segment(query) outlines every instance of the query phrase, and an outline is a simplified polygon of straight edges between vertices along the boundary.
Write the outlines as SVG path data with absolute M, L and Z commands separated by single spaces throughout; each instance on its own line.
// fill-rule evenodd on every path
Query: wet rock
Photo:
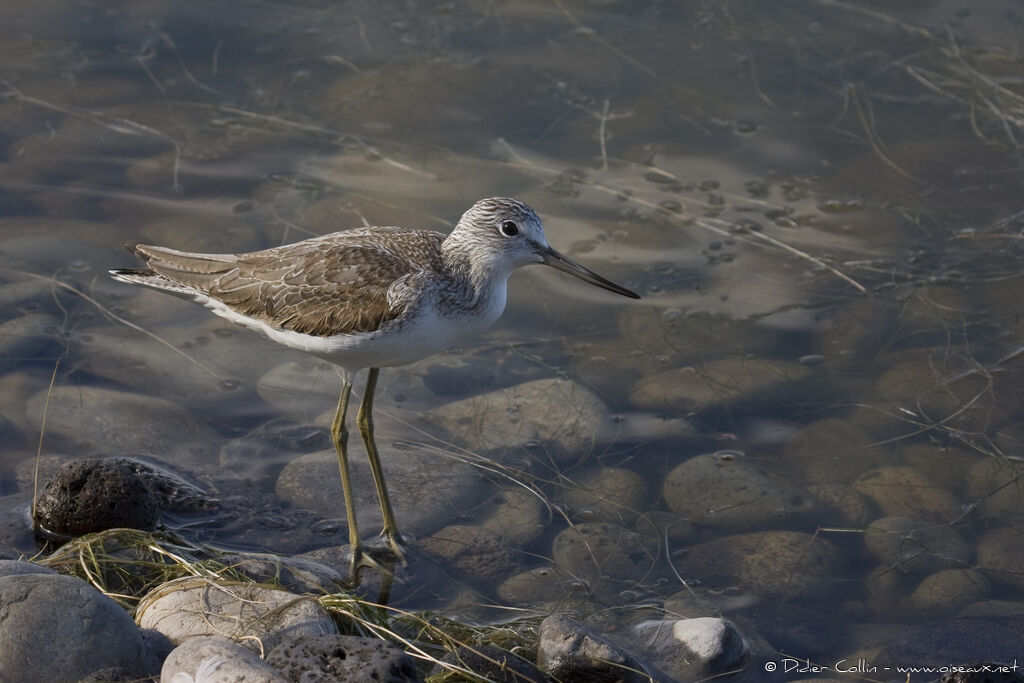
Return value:
M 964 568 L 970 564 L 973 554 L 973 549 L 956 530 L 945 524 L 937 524 L 913 518 L 896 516 L 880 518 L 872 522 L 863 535 L 868 552 L 885 565 L 895 568 L 904 573 L 921 576 L 952 568 Z
M 326 611 L 315 602 L 285 591 L 266 588 L 249 583 L 216 583 L 199 577 L 186 577 L 165 583 L 145 596 L 136 608 L 136 621 L 141 627 L 154 629 L 164 634 L 175 644 L 180 644 L 193 637 L 218 635 L 238 640 L 247 646 L 269 650 L 285 639 L 303 635 L 317 635 L 337 632 L 336 626 Z
M 796 384 L 810 373 L 805 366 L 781 361 L 740 358 L 726 358 L 696 366 L 671 369 L 642 381 L 633 388 L 630 394 L 630 402 L 637 408 L 670 412 L 698 412 L 723 405 L 760 400 L 778 401 L 794 390 Z
M 811 521 L 817 513 L 818 502 L 808 491 L 791 484 L 784 478 L 757 467 L 732 451 L 696 456 L 675 467 L 665 478 L 663 491 L 666 503 L 672 510 L 693 523 L 724 529 L 752 529 L 771 525 L 792 524 Z
M 980 501 L 982 512 L 985 516 L 1015 524 L 1024 513 L 1024 462 L 1016 458 L 1000 458 L 990 457 L 979 461 L 972 466 L 967 478 L 969 499 Z
M 155 529 L 161 511 L 190 512 L 216 507 L 216 501 L 195 486 L 166 470 L 132 458 L 112 457 L 108 458 L 86 458 L 67 462 L 56 471 L 40 495 L 36 508 L 36 521 L 47 532 L 67 536 L 75 536 L 114 528 Z
M 943 488 L 958 496 L 962 494 L 966 483 L 970 479 L 972 469 L 979 461 L 978 454 L 953 446 L 942 446 L 932 443 L 919 443 L 900 446 L 899 455 L 901 463 L 914 470 L 923 474 Z
M 744 637 L 735 625 L 727 619 L 704 617 L 689 619 L 645 621 L 634 625 L 632 642 L 636 644 L 637 652 L 659 670 L 675 680 L 704 680 L 722 675 L 741 667 L 750 653 L 750 648 Z
M 4 559 L 0 561 L 0 578 L 19 575 L 30 574 L 41 574 L 56 575 L 57 573 L 52 569 L 29 561 L 21 560 L 8 560 Z
M 470 670 L 475 674 L 489 681 L 500 683 L 546 683 L 547 679 L 537 667 L 493 645 L 485 644 L 474 648 L 460 646 L 445 655 L 441 661 L 447 664 Z M 434 673 L 443 673 L 446 669 L 439 665 L 434 668 Z
M 147 452 L 172 458 L 196 459 L 212 451 L 219 438 L 211 429 L 195 420 L 188 411 L 173 403 L 157 398 L 110 389 L 86 386 L 57 386 L 50 395 L 44 390 L 28 399 L 26 410 L 32 427 L 38 433 L 46 406 L 46 424 L 45 443 L 48 448 L 75 453 L 93 453 L 99 451 Z
M 904 516 L 940 522 L 950 522 L 962 513 L 960 502 L 956 497 L 929 478 L 908 467 L 896 466 L 885 466 L 869 470 L 860 475 L 853 484 L 853 488 L 869 498 L 888 516 Z
M 281 675 L 255 652 L 224 637 L 210 636 L 198 636 L 189 639 L 174 649 L 163 663 L 160 680 L 175 682 L 181 680 L 220 683 L 251 681 L 255 683 L 284 683 L 288 680 Z
M 847 483 L 867 469 L 889 463 L 891 458 L 884 448 L 875 445 L 875 440 L 864 430 L 846 420 L 827 418 L 807 425 L 793 434 L 786 442 L 781 465 L 808 484 Z
M 0 650 L 0 669 L 9 680 L 37 681 L 77 680 L 101 669 L 117 667 L 134 673 L 137 678 L 154 674 L 159 668 L 159 660 L 148 647 L 139 628 L 119 605 L 82 580 L 73 577 L 51 574 L 22 574 L 0 577 L 0 640 L 5 644 Z
M 180 304 L 165 295 L 135 287 L 145 296 L 160 297 L 156 311 L 175 310 L 178 305 L 189 305 L 188 313 L 200 316 L 196 325 L 181 326 L 179 319 L 169 326 L 163 319 L 148 324 L 159 331 L 156 337 L 120 328 L 95 328 L 73 337 L 73 348 L 79 369 L 142 394 L 156 396 L 192 407 L 216 407 L 220 413 L 228 412 L 232 401 L 243 406 L 252 389 L 252 378 L 263 372 L 268 363 L 277 361 L 282 352 L 277 345 L 259 340 L 256 333 L 231 327 L 231 323 L 213 316 L 192 304 Z M 146 319 L 133 313 L 126 318 L 137 324 L 144 324 Z M 239 353 L 240 345 L 244 345 L 245 353 Z
M 406 447 L 401 448 L 380 438 L 378 434 L 382 465 L 392 505 L 402 530 L 414 534 L 424 534 L 461 518 L 462 514 L 488 493 L 488 486 L 482 485 L 479 473 L 469 465 L 447 459 L 443 459 L 443 468 L 439 468 L 439 455 L 433 452 L 423 452 Z M 277 480 L 276 491 L 280 498 L 298 507 L 311 510 L 329 518 L 335 518 L 345 510 L 337 455 L 333 448 L 299 457 L 284 467 Z M 359 531 L 364 537 L 382 529 L 379 503 L 368 461 L 360 451 L 362 447 L 350 438 L 350 463 Z
M 465 580 L 481 587 L 488 587 L 517 570 L 521 564 L 519 554 L 498 535 L 488 530 L 468 525 L 453 525 L 444 528 L 421 540 L 419 544 L 420 549 L 434 556 L 439 565 Z
M 645 480 L 637 473 L 621 468 L 601 468 L 586 472 L 574 477 L 572 482 L 567 485 L 563 500 L 572 510 L 574 517 L 589 522 L 607 522 L 627 525 L 635 521 L 640 511 L 648 506 L 649 496 Z
M 721 585 L 739 585 L 762 597 L 779 600 L 819 599 L 829 594 L 839 579 L 842 562 L 838 549 L 827 540 L 804 533 L 788 531 L 766 531 L 722 537 L 693 546 L 675 564 L 682 575 L 698 577 L 709 583 Z
M 545 566 L 531 569 L 508 578 L 498 586 L 497 593 L 501 600 L 514 606 L 537 606 L 549 604 L 561 604 L 584 599 L 588 594 L 589 587 L 586 582 L 554 566 Z
M 551 518 L 550 512 L 545 502 L 533 492 L 519 487 L 500 489 L 490 500 L 491 507 L 481 512 L 477 525 L 482 528 L 498 534 L 511 546 L 521 548 L 533 541 L 542 534 Z
M 31 514 L 32 502 L 32 493 L 29 491 L 0 497 L 0 547 L 5 549 L 5 555 L 10 556 L 18 555 L 31 556 L 38 552 L 38 544 Z
M 267 656 L 267 663 L 282 674 L 285 679 L 290 681 L 303 680 L 313 672 L 322 680 L 378 681 L 382 683 L 411 683 L 424 681 L 411 657 L 392 643 L 380 639 L 330 634 L 317 635 L 307 635 L 286 640 L 272 649 Z
M 59 354 L 61 322 L 57 317 L 47 313 L 29 313 L 0 323 L 0 357 L 7 359 L 21 359 L 56 358 Z
M 567 683 L 639 683 L 650 679 L 639 659 L 581 623 L 562 615 L 555 614 L 545 618 L 540 624 L 537 661 L 538 667 L 550 678 Z
M 277 418 L 264 423 L 245 435 L 231 440 L 224 444 L 220 452 L 220 467 L 243 474 L 248 479 L 260 478 L 271 472 L 276 474 L 280 468 L 302 454 L 334 448 L 326 425 L 300 424 L 285 418 Z
M 838 483 L 811 485 L 806 489 L 821 502 L 820 516 L 817 522 L 827 525 L 839 525 L 855 528 L 861 528 L 867 525 L 869 521 L 877 516 L 877 511 L 871 501 L 864 495 L 847 485 Z
M 948 569 L 926 576 L 920 583 L 908 599 L 908 606 L 913 610 L 931 615 L 948 615 L 955 614 L 968 605 L 982 599 L 988 595 L 991 585 L 987 577 L 981 572 L 971 569 Z
M 1024 562 L 1024 533 L 1016 527 L 1006 527 L 989 530 L 979 538 L 977 545 L 977 568 L 983 571 L 994 581 L 1015 587 L 1019 589 L 1024 588 L 1024 574 L 1021 570 Z
M 590 451 L 594 443 L 612 425 L 606 405 L 593 392 L 574 382 L 562 379 L 537 380 L 447 404 L 427 413 L 425 420 L 442 428 L 454 439 L 477 451 L 511 450 L 540 446 L 546 456 L 558 463 L 566 462 Z
M 60 468 L 46 486 L 39 498 L 36 509 L 36 521 L 46 532 L 71 537 L 114 528 L 155 529 L 161 515 L 157 498 L 144 477 L 124 459 L 90 459 L 69 462 Z
M 896 615 L 902 615 L 908 612 L 909 597 L 915 586 L 913 578 L 900 571 L 897 567 L 888 564 L 884 564 L 877 567 L 868 575 L 865 585 L 865 603 L 880 617 L 891 619 Z
M 566 529 L 559 533 L 553 541 L 552 557 L 560 570 L 590 583 L 592 589 L 599 592 L 614 591 L 613 582 L 623 581 L 632 583 L 648 573 L 655 560 L 655 554 L 641 543 L 639 534 L 620 526 L 604 523 L 582 523 Z
M 302 356 L 273 366 L 261 375 L 257 383 L 257 391 L 261 398 L 281 413 L 299 421 L 315 423 L 319 416 L 337 404 L 342 383 L 338 367 L 328 362 L 311 357 Z

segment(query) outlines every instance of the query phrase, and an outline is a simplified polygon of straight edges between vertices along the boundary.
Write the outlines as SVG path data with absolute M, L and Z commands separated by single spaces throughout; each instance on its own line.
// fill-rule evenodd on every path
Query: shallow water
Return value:
M 323 491 L 282 503 L 281 471 L 298 458 L 330 448 L 323 433 L 340 384 L 333 370 L 230 326 L 194 305 L 110 281 L 105 269 L 134 265 L 117 244 L 133 239 L 195 251 L 245 251 L 362 224 L 422 226 L 446 231 L 476 198 L 512 194 L 538 209 L 553 247 L 644 296 L 632 303 L 543 268 L 514 275 L 506 314 L 490 333 L 408 368 L 384 371 L 378 396 L 381 450 L 411 483 L 444 471 L 448 488 L 423 492 L 392 485 L 401 520 L 422 540 L 453 524 L 519 530 L 506 568 L 478 583 L 453 563 L 422 604 L 478 620 L 499 619 L 544 593 L 541 610 L 568 604 L 585 616 L 654 602 L 679 614 L 725 613 L 779 651 L 825 663 L 878 655 L 893 631 L 960 614 L 1024 613 L 1013 541 L 1024 506 L 1015 488 L 1021 440 L 1022 175 L 1021 13 L 1014 3 L 666 3 L 651 1 L 404 3 L 79 3 L 8 1 L 0 10 L 4 49 L 0 53 L 0 256 L 4 441 L 0 477 L 10 507 L 24 505 L 26 463 L 35 457 L 50 378 L 54 377 L 43 454 L 136 453 L 164 459 L 222 493 L 234 516 L 200 523 L 197 541 L 287 554 L 345 542 L 342 502 Z M 867 542 L 880 517 L 912 519 L 894 534 L 906 541 L 915 529 L 953 529 L 967 549 L 922 568 Z M 779 555 L 746 572 L 702 556 L 742 551 L 751 533 L 798 532 L 813 560 L 793 555 L 791 537 L 755 537 Z M 638 543 L 644 557 L 573 560 L 567 527 L 585 524 L 616 548 Z M 555 563 L 573 579 L 518 590 L 509 577 Z M 513 523 L 496 499 L 518 490 L 531 494 Z M 675 470 L 706 453 L 718 453 L 710 473 Z M 32 552 L 24 532 L 4 540 L 11 551 Z M 537 395 L 511 387 L 556 378 Z M 373 529 L 374 502 L 361 499 L 367 533 Z M 168 401 L 138 409 L 128 396 Z M 826 622 L 813 637 L 792 631 Z

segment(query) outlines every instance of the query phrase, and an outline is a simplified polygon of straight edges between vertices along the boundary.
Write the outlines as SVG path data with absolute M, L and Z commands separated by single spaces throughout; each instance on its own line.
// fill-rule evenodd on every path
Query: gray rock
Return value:
M 285 683 L 288 679 L 284 678 L 255 652 L 226 638 L 211 636 L 191 638 L 173 650 L 164 661 L 161 673 L 161 683 L 179 683 L 184 680 L 205 683 Z
M 438 564 L 451 571 L 458 577 L 479 587 L 486 588 L 515 572 L 521 565 L 519 553 L 505 542 L 501 536 L 489 530 L 469 525 L 450 525 L 419 541 L 420 550 L 434 556 Z
M 428 413 L 424 420 L 441 427 L 456 441 L 476 451 L 501 451 L 539 446 L 555 462 L 568 462 L 590 451 L 593 446 L 613 425 L 604 402 L 588 389 L 570 380 L 558 379 L 541 379 L 447 404 Z
M 675 680 L 706 680 L 739 668 L 750 654 L 750 647 L 741 633 L 731 621 L 722 618 L 705 617 L 688 619 L 643 621 L 633 626 L 632 640 L 638 653 L 661 671 Z
M 889 516 L 903 516 L 939 522 L 950 522 L 962 513 L 961 504 L 957 497 L 925 475 L 910 467 L 898 466 L 884 466 L 869 470 L 861 474 L 852 484 L 853 488 L 863 494 L 876 503 L 883 513 Z
M 870 520 L 877 517 L 877 512 L 873 503 L 864 495 L 847 485 L 840 483 L 828 483 L 807 486 L 807 490 L 821 502 L 818 523 L 824 525 L 844 526 L 854 528 L 866 527 Z
M 736 453 L 727 451 L 697 456 L 682 463 L 669 472 L 664 481 L 664 499 L 672 510 L 694 523 L 718 528 L 737 529 L 755 529 L 774 524 L 796 523 L 813 519 L 819 507 L 817 499 L 806 490 L 792 484 L 783 477 L 755 466 Z
M 52 393 L 40 391 L 28 400 L 26 411 L 32 429 L 38 434 L 47 402 L 45 443 L 48 448 L 78 453 L 115 452 L 144 452 L 196 460 L 213 450 L 213 446 L 219 439 L 211 429 L 197 421 L 188 411 L 173 403 L 157 398 L 110 389 L 86 386 L 56 386 Z
M 257 553 L 222 555 L 218 561 L 258 583 L 277 584 L 286 590 L 296 594 L 327 594 L 336 593 L 344 587 L 348 579 L 347 574 L 326 564 L 302 556 L 285 556 Z M 347 567 L 347 564 L 338 564 L 339 567 Z
M 377 442 L 392 504 L 402 530 L 414 534 L 425 534 L 461 517 L 461 512 L 468 509 L 488 491 L 477 471 L 470 466 L 430 452 L 400 448 L 382 439 L 378 432 Z M 289 463 L 280 473 L 276 486 L 278 496 L 296 506 L 333 518 L 344 514 L 344 498 L 341 487 L 337 453 L 332 449 L 304 455 Z M 349 441 L 350 468 L 353 484 L 359 532 L 365 537 L 379 531 L 382 525 L 379 504 L 369 465 L 357 436 L 353 435 Z M 438 466 L 443 457 L 443 469 Z
M 894 516 L 874 520 L 865 530 L 863 537 L 868 551 L 884 565 L 897 568 L 903 573 L 922 576 L 951 568 L 964 568 L 970 564 L 973 556 L 973 549 L 949 524 L 937 524 L 908 517 Z
M 19 560 L 0 560 L 0 578 L 11 576 L 30 574 L 38 574 L 57 575 L 57 572 L 49 568 L 29 561 Z
M 842 564 L 839 550 L 828 541 L 810 534 L 788 531 L 767 531 L 721 537 L 691 547 L 676 564 L 681 575 L 698 577 L 721 586 L 738 584 L 763 597 L 780 600 L 823 599 L 837 586 Z
M 480 512 L 480 516 L 476 520 L 477 526 L 499 534 L 508 543 L 514 547 L 522 548 L 540 536 L 551 520 L 551 514 L 546 502 L 533 492 L 520 487 L 511 487 L 499 490 L 489 500 L 489 506 Z
M 46 313 L 29 313 L 0 323 L 0 356 L 7 359 L 20 358 L 30 359 L 54 356 L 53 350 L 58 346 L 61 322 L 57 317 Z
M 277 645 L 267 656 L 267 662 L 283 675 L 287 680 L 354 681 L 373 681 L 381 683 L 413 683 L 424 681 L 411 657 L 395 645 L 381 639 L 325 634 L 290 639 Z
M 950 615 L 955 614 L 970 604 L 984 599 L 990 591 L 991 583 L 983 573 L 974 569 L 947 569 L 925 577 L 909 597 L 908 606 L 917 612 L 932 615 Z
M 540 606 L 548 604 L 557 604 L 562 605 L 587 598 L 589 587 L 586 582 L 561 570 L 554 566 L 546 566 L 531 569 L 512 576 L 497 587 L 497 595 L 505 602 L 515 606 Z
M 788 471 L 801 473 L 807 484 L 848 483 L 868 468 L 888 464 L 893 458 L 885 447 L 875 445 L 876 441 L 867 431 L 845 419 L 828 418 L 807 425 L 793 434 L 786 442 L 781 463 Z
M 218 635 L 240 640 L 247 646 L 269 650 L 285 639 L 302 635 L 317 635 L 337 632 L 336 626 L 326 611 L 316 602 L 285 591 L 271 589 L 249 583 L 216 583 L 200 577 L 186 577 L 165 583 L 145 596 L 136 608 L 136 621 L 141 627 L 156 629 L 177 645 L 192 637 Z
M 1024 534 L 1016 526 L 993 529 L 982 535 L 977 544 L 977 568 L 982 570 L 993 580 L 1019 589 L 1024 588 L 1024 576 L 1021 572 L 1022 562 L 1024 562 Z
M 601 593 L 614 590 L 615 581 L 632 583 L 649 573 L 657 554 L 643 545 L 638 533 L 616 525 L 603 523 L 583 523 L 563 530 L 553 541 L 552 556 L 559 569 L 566 573 L 589 582 L 593 591 Z
M 621 648 L 583 624 L 563 615 L 555 614 L 544 619 L 540 625 L 537 660 L 538 666 L 547 676 L 564 683 L 637 683 L 650 681 L 643 663 L 634 655 Z
M 443 663 L 466 669 L 487 680 L 499 683 L 546 683 L 547 679 L 536 666 L 509 653 L 494 645 L 486 644 L 476 647 L 460 646 L 442 658 Z M 443 673 L 447 668 L 439 665 L 434 668 L 434 673 Z
M 1024 462 L 1017 458 L 1006 458 L 988 457 L 977 462 L 971 469 L 967 478 L 968 486 L 968 495 L 971 500 L 980 500 L 982 509 L 985 515 L 1014 525 L 1024 513 L 1024 497 L 1018 484 L 1024 475 Z
M 572 482 L 566 484 L 564 502 L 571 508 L 574 517 L 583 521 L 594 522 L 599 521 L 626 525 L 634 522 L 640 511 L 648 507 L 649 495 L 645 479 L 633 471 L 620 468 L 598 468 L 573 477 Z
M 799 364 L 774 360 L 758 360 L 746 358 L 727 358 L 708 362 L 698 366 L 673 368 L 638 383 L 629 394 L 632 405 L 642 409 L 670 412 L 696 412 L 740 401 L 765 400 L 777 401 L 795 390 L 796 383 L 808 375 L 808 368 Z
M 257 383 L 257 392 L 261 398 L 283 414 L 303 422 L 316 422 L 319 416 L 336 405 L 342 385 L 338 367 L 328 362 L 311 357 L 303 356 L 274 366 L 262 374 Z M 353 429 L 353 438 L 358 442 L 357 432 Z
M 160 664 L 147 646 L 142 634 L 129 615 L 116 603 L 82 580 L 64 575 L 38 574 L 21 574 L 0 578 L 0 643 L 0 675 L 7 680 L 77 680 L 101 669 L 116 667 L 134 672 L 137 677 L 155 674 Z
M 382 564 L 363 567 L 359 574 L 359 584 L 353 587 L 346 585 L 345 589 L 371 601 L 382 602 L 382 590 L 387 590 L 387 604 L 400 605 L 404 599 L 421 595 L 422 587 L 434 580 L 438 572 L 438 567 L 417 552 L 408 552 L 405 562 L 392 567 Z M 343 573 L 346 581 L 351 559 L 350 546 L 344 545 L 318 548 L 290 558 L 282 558 L 282 563 L 294 577 L 293 561 L 304 562 L 308 561 L 336 572 Z M 390 548 L 374 544 L 366 546 L 371 555 L 378 548 L 390 554 Z

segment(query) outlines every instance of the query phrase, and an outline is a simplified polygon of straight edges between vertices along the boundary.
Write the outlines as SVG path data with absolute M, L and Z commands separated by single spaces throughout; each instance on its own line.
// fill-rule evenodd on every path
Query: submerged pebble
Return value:
M 600 468 L 585 472 L 573 477 L 571 482 L 567 482 L 563 501 L 577 513 L 581 510 L 589 511 L 587 521 L 598 521 L 625 524 L 633 522 L 649 504 L 650 500 L 646 482 L 638 473 L 621 468 Z
M 810 534 L 791 531 L 763 531 L 754 533 L 726 536 L 692 546 L 675 564 L 682 575 L 702 578 L 706 582 L 723 586 L 738 585 L 761 597 L 779 600 L 807 600 L 822 599 L 838 588 L 842 565 L 840 550 L 827 540 Z
M 716 453 L 696 456 L 675 467 L 665 478 L 663 493 L 667 506 L 692 523 L 726 529 L 751 529 L 789 524 L 810 523 L 815 517 L 820 507 L 816 498 L 808 491 L 792 484 L 783 477 L 755 466 L 748 459 L 733 453 Z
M 862 473 L 852 485 L 854 489 L 871 499 L 886 515 L 912 517 L 939 522 L 949 522 L 958 517 L 962 511 L 960 501 L 949 492 L 929 478 L 912 468 L 901 466 L 883 466 Z
M 865 545 L 869 553 L 885 566 L 893 568 L 903 573 L 920 576 L 951 568 L 963 568 L 969 566 L 974 554 L 972 546 L 953 528 L 947 524 L 901 516 L 877 518 L 865 530 L 863 536 Z
M 635 532 L 617 525 L 605 523 L 581 523 L 565 529 L 556 536 L 552 545 L 552 556 L 559 569 L 568 574 L 589 582 L 592 590 L 596 592 L 616 592 L 616 582 L 634 582 L 636 577 L 647 575 L 655 561 L 655 553 L 643 545 L 640 535 Z

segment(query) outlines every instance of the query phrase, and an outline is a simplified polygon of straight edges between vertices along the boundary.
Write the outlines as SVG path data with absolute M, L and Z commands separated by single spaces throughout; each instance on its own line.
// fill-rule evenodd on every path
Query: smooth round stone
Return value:
M 560 532 L 553 541 L 552 556 L 558 568 L 562 571 L 590 582 L 592 589 L 615 590 L 611 585 L 603 585 L 604 580 L 634 582 L 648 574 L 655 561 L 655 554 L 642 544 L 639 534 L 617 525 L 605 523 L 581 523 Z
M 57 317 L 47 313 L 28 313 L 0 323 L 0 357 L 7 359 L 17 358 L 25 360 L 51 357 L 56 358 L 60 352 L 55 350 L 58 346 L 61 326 L 61 322 Z
M 959 496 L 964 491 L 965 485 L 970 480 L 972 468 L 979 462 L 986 460 L 986 458 L 979 459 L 978 454 L 953 446 L 941 446 L 931 443 L 919 443 L 900 446 L 899 459 L 902 464 L 925 475 L 946 490 Z
M 29 399 L 26 408 L 28 418 L 36 430 L 40 430 L 44 408 L 46 412 L 46 442 L 50 448 L 72 453 L 88 453 L 100 451 L 146 452 L 170 459 L 180 457 L 192 462 L 211 450 L 220 438 L 210 428 L 194 419 L 190 413 L 178 405 L 162 399 L 117 390 L 87 386 L 58 386 L 52 392 L 40 391 Z
M 809 521 L 816 515 L 818 501 L 806 490 L 791 484 L 786 479 L 749 463 L 744 457 L 732 452 L 698 455 L 673 468 L 665 478 L 663 492 L 666 503 L 673 511 L 695 524 L 726 529 L 750 529 L 772 525 Z
M 577 516 L 584 510 L 588 513 L 585 521 L 598 521 L 625 524 L 634 522 L 640 512 L 650 506 L 650 498 L 645 480 L 635 472 L 621 468 L 602 468 L 586 472 L 574 477 L 571 483 L 567 484 L 563 500 Z
M 865 583 L 865 602 L 877 616 L 891 619 L 895 615 L 902 615 L 908 611 L 908 599 L 915 587 L 913 579 L 892 566 L 885 564 L 877 567 L 869 574 Z
M 785 442 L 781 465 L 808 484 L 848 483 L 865 470 L 891 462 L 891 457 L 885 449 L 874 445 L 876 441 L 864 430 L 844 419 L 828 418 L 807 425 L 796 432 Z
M 230 323 L 194 307 L 200 316 L 195 326 L 167 325 L 164 320 L 150 323 L 156 337 L 120 328 L 99 328 L 86 331 L 73 339 L 77 363 L 80 369 L 143 394 L 159 396 L 185 405 L 214 406 L 218 413 L 227 413 L 232 405 L 250 406 L 253 379 L 263 372 L 268 364 L 278 361 L 282 352 L 278 346 L 249 331 L 232 327 Z M 132 310 L 121 315 L 140 325 L 139 319 Z M 246 353 L 238 353 L 243 345 Z
M 871 499 L 887 516 L 897 516 L 912 517 L 940 522 L 953 520 L 962 513 L 960 501 L 946 490 L 927 477 L 908 467 L 898 466 L 884 466 L 863 472 L 852 485 L 854 489 Z
M 630 394 L 631 404 L 642 409 L 675 412 L 696 412 L 715 407 L 753 400 L 778 400 L 794 390 L 794 385 L 809 374 L 808 368 L 797 363 L 771 360 L 756 360 L 745 358 L 727 358 L 691 367 L 674 368 L 642 381 L 633 388 Z
M 977 546 L 977 568 L 985 572 L 993 581 L 1012 586 L 1018 589 L 1024 589 L 1024 574 L 1021 569 L 1024 565 L 1024 533 L 1014 526 L 989 530 L 979 538 Z
M 216 583 L 201 577 L 186 577 L 165 583 L 144 596 L 137 607 L 135 618 L 139 626 L 164 633 L 176 646 L 195 636 L 225 636 L 257 649 L 269 650 L 284 640 L 301 635 L 317 635 L 337 632 L 337 628 L 328 613 L 315 600 L 302 600 L 295 594 L 250 583 Z
M 514 606 L 538 606 L 548 604 L 557 604 L 562 605 L 584 599 L 588 593 L 588 587 L 586 582 L 554 566 L 545 566 L 531 569 L 508 578 L 497 587 L 497 594 L 502 601 Z
M 973 569 L 948 569 L 927 576 L 921 581 L 908 600 L 908 606 L 917 611 L 934 615 L 955 614 L 967 605 L 983 599 L 988 595 L 991 588 L 990 580 L 981 572 Z
M 301 424 L 286 418 L 275 418 L 259 425 L 247 434 L 225 442 L 220 451 L 220 466 L 251 480 L 277 475 L 282 467 L 302 454 L 333 448 L 327 425 Z
M 895 320 L 893 306 L 877 299 L 853 299 L 842 308 L 825 314 L 815 331 L 815 335 L 818 351 L 829 358 L 831 362 L 845 360 L 850 362 L 872 356 L 882 346 L 884 333 Z
M 426 534 L 448 523 L 456 521 L 490 490 L 482 484 L 478 471 L 468 465 L 432 452 L 396 448 L 377 436 L 381 460 L 390 499 L 401 530 L 419 535 Z M 280 498 L 296 506 L 334 519 L 345 511 L 337 453 L 332 449 L 304 455 L 287 464 L 278 477 L 275 490 Z M 359 531 L 364 537 L 383 528 L 379 503 L 369 464 L 357 440 L 349 438 L 349 460 Z
M 804 533 L 789 531 L 765 531 L 723 537 L 693 546 L 675 564 L 682 575 L 699 577 L 706 581 L 725 586 L 740 585 L 752 593 L 769 599 L 784 600 L 820 599 L 828 595 L 837 585 L 840 579 L 842 564 L 840 551 L 827 540 Z
M 750 653 L 750 647 L 740 630 L 730 620 L 713 617 L 699 617 L 687 619 L 643 621 L 635 625 L 632 629 L 638 653 L 675 680 L 703 680 L 725 674 L 731 670 L 741 666 Z
M 865 526 L 873 519 L 877 517 L 877 511 L 873 503 L 865 496 L 848 485 L 839 483 L 808 485 L 807 490 L 821 502 L 821 508 L 819 522 L 823 524 L 834 525 L 840 525 L 853 528 L 861 528 Z
M 291 638 L 281 643 L 267 653 L 267 663 L 288 681 L 367 681 L 387 683 L 422 683 L 423 679 L 411 657 L 396 645 L 388 641 L 377 638 L 332 634 L 320 634 Z
M 0 559 L 0 578 L 11 576 L 30 574 L 41 574 L 56 575 L 57 573 L 53 569 L 25 560 L 14 560 Z
M 893 404 L 909 410 L 929 422 L 942 423 L 944 427 L 972 431 L 985 431 L 990 425 L 1002 422 L 1009 416 L 1005 407 L 993 397 L 989 379 L 966 366 L 948 367 L 941 361 L 949 355 L 945 348 L 932 351 L 915 352 L 911 358 L 893 365 L 878 378 L 875 389 L 878 395 Z
M 4 616 L 0 623 L 0 669 L 6 679 L 21 681 L 55 681 L 78 680 L 100 669 L 121 668 L 143 678 L 159 670 L 159 662 L 147 645 L 142 633 L 122 607 L 87 583 L 74 577 L 52 574 L 20 574 L 0 578 L 0 603 Z
M 172 651 L 164 662 L 161 671 L 161 680 L 173 683 L 197 681 L 220 683 L 251 681 L 262 683 L 286 683 L 287 679 L 282 676 L 251 649 L 219 636 L 197 636 L 187 640 Z
M 53 284 L 43 279 L 28 278 L 20 279 L 16 275 L 11 281 L 0 284 L 0 310 L 8 311 L 23 310 L 36 310 L 53 305 L 54 288 Z
M 40 368 L 27 368 L 4 374 L 0 379 L 0 414 L 10 421 L 11 425 L 24 435 L 27 443 L 34 442 L 38 446 L 38 431 L 32 424 L 25 412 L 25 407 L 30 397 L 41 391 L 45 391 L 49 386 L 52 370 L 48 371 Z M 34 446 L 31 453 L 35 454 L 36 448 Z
M 1017 458 L 1005 458 L 987 457 L 977 462 L 971 469 L 967 479 L 969 499 L 979 501 L 984 515 L 1013 524 L 1017 522 L 1024 513 L 1024 493 L 1018 485 L 1024 475 L 1024 461 Z
M 450 403 L 429 412 L 424 421 L 441 426 L 453 439 L 476 451 L 515 450 L 540 446 L 545 456 L 559 463 L 571 462 L 590 451 L 597 436 L 612 426 L 606 405 L 593 392 L 570 380 L 544 378 Z
M 303 356 L 274 366 L 262 374 L 257 383 L 257 392 L 261 398 L 281 413 L 303 422 L 314 422 L 327 409 L 337 404 L 342 384 L 339 368 L 333 364 L 311 357 Z M 354 413 L 348 418 L 354 420 Z
M 550 512 L 545 502 L 534 492 L 520 487 L 500 489 L 490 499 L 490 507 L 481 512 L 481 516 L 477 520 L 477 526 L 498 534 L 510 545 L 517 548 L 522 548 L 540 536 L 551 520 Z
M 421 550 L 432 555 L 441 567 L 470 582 L 486 588 L 517 570 L 521 565 L 519 553 L 505 542 L 501 536 L 489 530 L 469 525 L 453 525 L 444 528 L 421 540 L 418 545 Z
M 863 537 L 868 552 L 886 566 L 908 574 L 921 576 L 952 568 L 965 568 L 970 564 L 973 556 L 973 549 L 958 532 L 947 524 L 938 524 L 918 519 L 897 516 L 876 519 L 865 529 Z

